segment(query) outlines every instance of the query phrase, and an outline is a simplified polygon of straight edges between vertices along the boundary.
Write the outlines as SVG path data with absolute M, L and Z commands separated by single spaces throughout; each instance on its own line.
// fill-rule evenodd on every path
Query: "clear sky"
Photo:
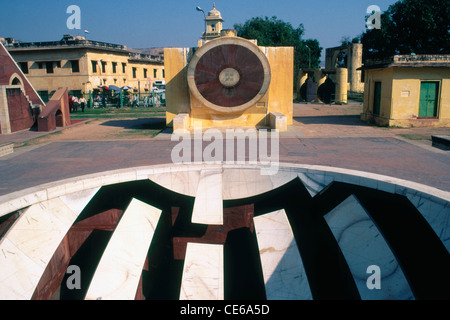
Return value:
M 29 42 L 61 40 L 63 34 L 84 35 L 84 29 L 89 30 L 88 39 L 125 45 L 131 48 L 174 47 L 195 47 L 204 29 L 203 13 L 194 10 L 198 5 L 207 13 L 212 9 L 214 0 L 59 0 L 0 0 L 0 37 L 12 37 L 18 40 Z M 222 14 L 225 29 L 231 29 L 235 23 L 242 23 L 253 17 L 276 17 L 297 27 L 302 23 L 305 29 L 304 39 L 314 38 L 318 40 L 323 48 L 338 46 L 344 36 L 355 37 L 365 30 L 365 16 L 367 8 L 375 3 L 384 11 L 397 0 L 216 0 L 216 7 Z M 78 5 L 81 9 L 81 30 L 68 30 L 66 23 L 70 15 L 65 12 L 70 5 Z

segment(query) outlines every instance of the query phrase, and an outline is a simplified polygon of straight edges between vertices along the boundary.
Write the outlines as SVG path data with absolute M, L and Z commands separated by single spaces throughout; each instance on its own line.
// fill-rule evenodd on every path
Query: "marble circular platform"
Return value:
M 241 298 L 232 294 L 230 283 L 240 276 L 227 272 L 239 262 L 229 262 L 230 256 L 243 249 L 231 249 L 235 232 L 248 231 L 249 250 L 254 252 L 251 265 L 258 270 L 255 280 L 262 287 L 251 294 L 269 299 L 404 299 L 449 298 L 444 285 L 448 277 L 450 242 L 450 193 L 432 187 L 390 177 L 339 168 L 283 163 L 275 174 L 269 174 L 259 167 L 247 165 L 161 165 L 103 172 L 50 183 L 0 197 L 1 238 L 0 243 L 0 299 L 41 299 L 52 268 L 66 266 L 55 260 L 73 227 L 91 217 L 84 216 L 96 202 L 108 209 L 107 202 L 114 202 L 107 192 L 126 193 L 126 206 L 122 206 L 120 219 L 115 221 L 111 238 L 105 244 L 97 268 L 83 294 L 85 299 L 134 299 L 143 286 L 142 270 L 152 261 L 151 248 L 164 228 L 169 231 L 178 223 L 176 219 L 191 219 L 184 226 L 214 226 L 215 237 L 208 238 L 208 231 L 194 239 L 186 233 L 170 239 L 174 243 L 183 243 L 181 265 L 177 268 L 181 280 L 172 296 L 182 299 L 203 300 Z M 245 227 L 232 228 L 230 209 L 250 205 L 251 209 Z M 172 200 L 174 208 L 180 200 L 181 213 L 176 216 L 169 210 Z M 166 216 L 172 216 L 172 226 L 161 227 Z M 373 281 L 380 281 L 381 288 L 370 288 Z M 66 285 L 60 273 L 60 287 Z M 381 271 L 378 278 L 373 266 Z M 201 239 L 213 239 L 205 244 Z M 146 197 L 146 187 L 151 195 Z M 137 234 L 134 238 L 126 235 Z

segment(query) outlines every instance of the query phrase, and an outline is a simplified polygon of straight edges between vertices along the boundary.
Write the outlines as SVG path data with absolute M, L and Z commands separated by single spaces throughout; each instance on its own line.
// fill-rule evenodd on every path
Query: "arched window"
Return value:
M 10 80 L 10 85 L 19 85 L 23 86 L 23 82 L 21 77 L 16 73 L 15 73 L 11 75 Z
M 21 82 L 20 81 L 17 77 L 12 80 L 11 85 L 21 85 Z

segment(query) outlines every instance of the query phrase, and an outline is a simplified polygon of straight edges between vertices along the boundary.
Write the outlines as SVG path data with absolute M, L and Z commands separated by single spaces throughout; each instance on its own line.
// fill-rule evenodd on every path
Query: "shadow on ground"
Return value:
M 164 129 L 166 125 L 165 118 L 142 118 L 138 119 L 128 119 L 112 120 L 101 123 L 102 126 L 119 127 L 125 129 L 129 129 L 140 130 L 138 129 L 147 130 L 160 130 Z
M 296 121 L 303 124 L 321 124 L 340 125 L 344 125 L 361 126 L 370 127 L 373 126 L 361 120 L 359 115 L 324 115 L 322 116 L 297 116 L 293 118 Z

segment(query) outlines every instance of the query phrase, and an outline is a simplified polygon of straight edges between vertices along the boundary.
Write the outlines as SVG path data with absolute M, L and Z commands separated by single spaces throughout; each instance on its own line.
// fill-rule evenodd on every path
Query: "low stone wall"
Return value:
M 39 116 L 38 121 L 38 131 L 51 131 L 56 129 L 56 127 L 64 127 L 70 125 L 70 115 L 68 97 L 68 88 L 61 88 L 56 91 Z

